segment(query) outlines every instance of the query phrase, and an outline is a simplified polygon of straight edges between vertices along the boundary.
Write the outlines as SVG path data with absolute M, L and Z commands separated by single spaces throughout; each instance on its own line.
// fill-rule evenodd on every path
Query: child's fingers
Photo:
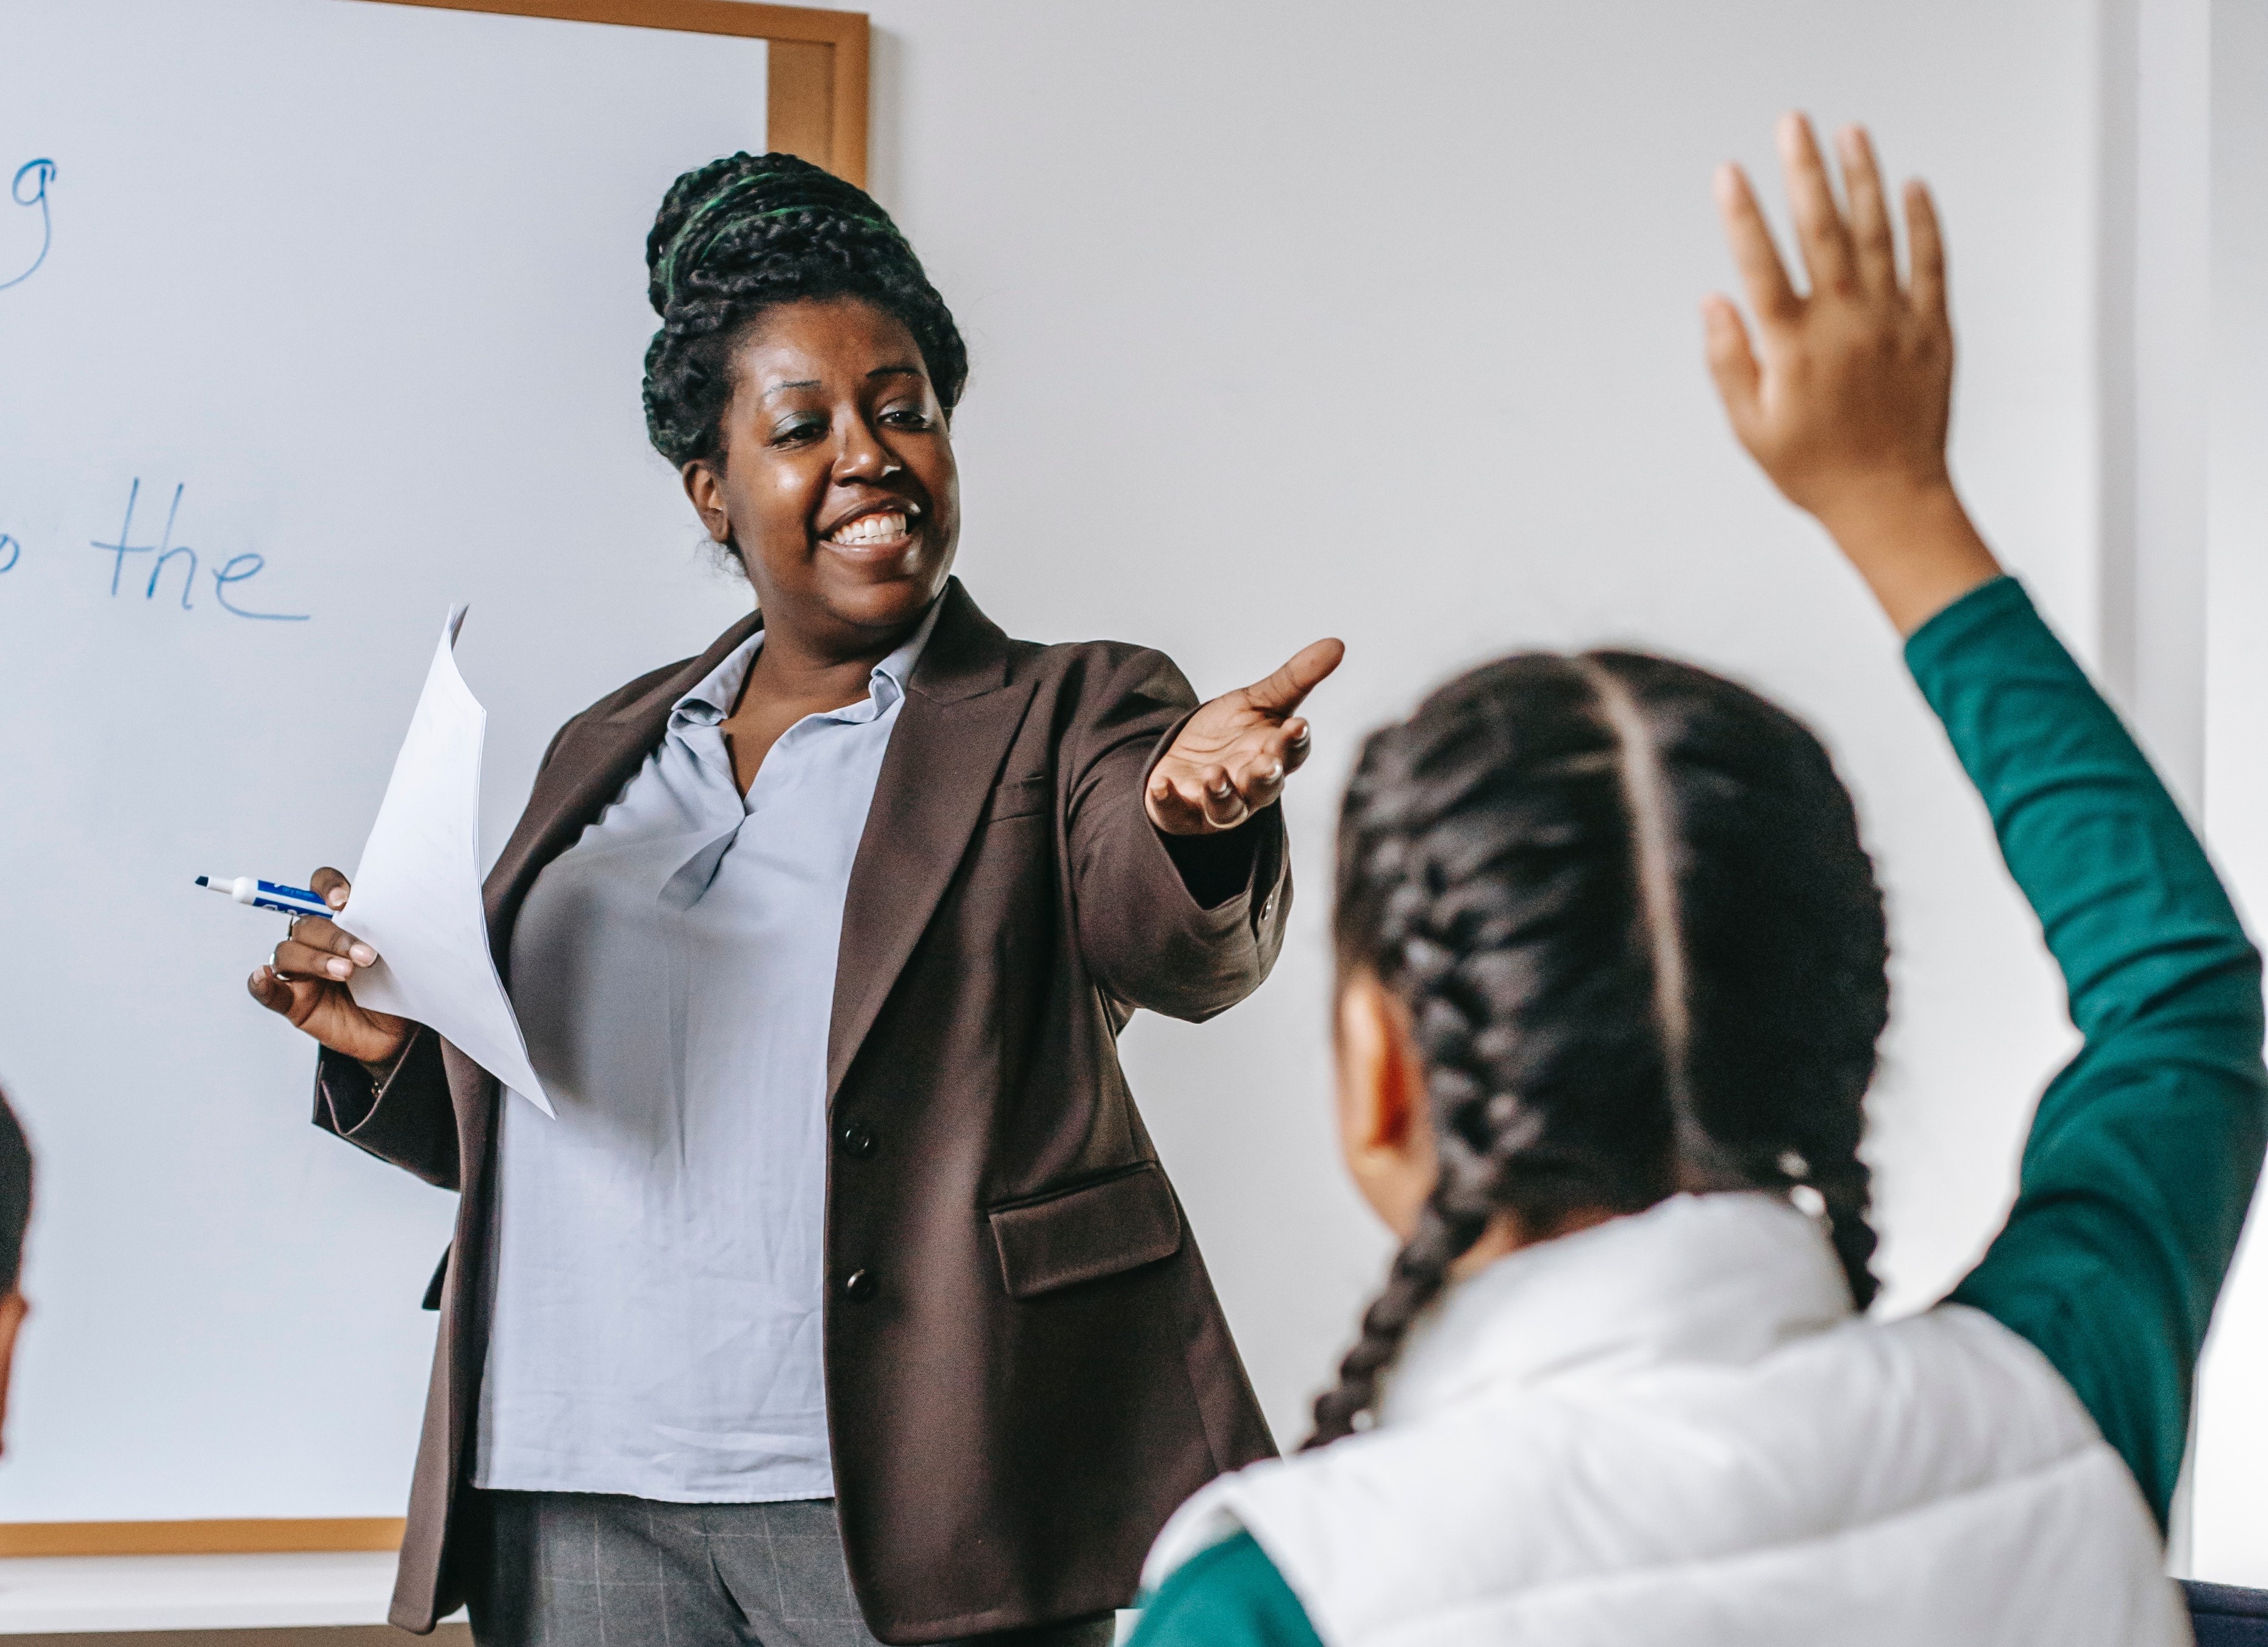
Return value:
M 1926 185 L 1918 180 L 1906 183 L 1904 195 L 1911 263 L 1909 299 L 1913 308 L 1925 318 L 1941 325 L 1946 323 L 1946 261 L 1942 237 L 1933 199 Z
M 1714 178 L 1714 190 L 1727 238 L 1751 306 L 1765 327 L 1793 321 L 1800 313 L 1801 300 L 1796 296 L 1745 174 L 1734 165 L 1719 166 Z
M 1799 243 L 1813 293 L 1850 291 L 1855 280 L 1855 261 L 1847 227 L 1841 214 L 1808 119 L 1796 112 L 1783 116 L 1778 133 Z
M 1743 321 L 1731 301 L 1719 294 L 1712 294 L 1703 304 L 1705 354 L 1710 371 L 1736 432 L 1747 430 L 1756 414 L 1761 370 L 1753 352 Z
M 1868 135 L 1862 127 L 1850 126 L 1838 134 L 1838 146 L 1849 201 L 1852 239 L 1859 279 L 1869 295 L 1885 295 L 1896 290 L 1896 277 L 1894 240 L 1878 168 Z

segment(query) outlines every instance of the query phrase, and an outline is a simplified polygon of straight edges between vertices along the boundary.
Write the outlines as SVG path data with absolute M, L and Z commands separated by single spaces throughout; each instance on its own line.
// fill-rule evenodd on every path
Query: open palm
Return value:
M 1265 679 L 1206 702 L 1183 727 L 1171 747 L 1152 768 L 1145 794 L 1148 815 L 1158 829 L 1174 835 L 1197 835 L 1234 829 L 1279 798 L 1288 775 L 1304 763 L 1310 750 L 1309 724 L 1295 713 L 1308 693 L 1338 667 L 1345 651 L 1342 641 L 1327 638 L 1307 646 Z

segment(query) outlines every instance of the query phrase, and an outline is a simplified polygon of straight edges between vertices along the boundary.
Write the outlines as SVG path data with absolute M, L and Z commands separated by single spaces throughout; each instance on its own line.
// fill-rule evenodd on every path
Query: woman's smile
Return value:
M 865 565 L 894 560 L 915 548 L 924 512 L 920 505 L 908 499 L 880 499 L 858 506 L 851 513 L 817 535 L 819 542 L 838 554 Z

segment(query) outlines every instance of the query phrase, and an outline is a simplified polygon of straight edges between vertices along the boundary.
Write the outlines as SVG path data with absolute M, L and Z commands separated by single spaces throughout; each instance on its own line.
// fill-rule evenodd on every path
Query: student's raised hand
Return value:
M 300 917 L 292 922 L 286 938 L 251 975 L 247 986 L 255 1001 L 281 1016 L 330 1049 L 369 1064 L 381 1064 L 395 1057 L 413 1029 L 408 1020 L 364 1009 L 356 1003 L 344 980 L 379 960 L 375 950 L 324 917 Z M 334 910 L 343 909 L 350 889 L 347 878 L 328 867 L 318 869 L 307 883 Z
M 1756 322 L 1754 339 L 1731 300 L 1714 294 L 1703 305 L 1709 365 L 1735 434 L 1781 492 L 1826 525 L 1902 631 L 1909 632 L 1947 603 L 1999 571 L 1962 511 L 1946 461 L 1954 353 L 1939 225 L 1928 191 L 1917 181 L 1903 191 L 1911 270 L 1901 278 L 1885 192 L 1867 134 L 1853 126 L 1838 136 L 1848 205 L 1839 205 L 1808 120 L 1791 113 L 1776 130 L 1808 288 L 1799 294 L 1779 257 L 1748 180 L 1736 166 L 1720 166 L 1714 185 L 1723 223 Z
M 1173 835 L 1197 835 L 1233 830 L 1280 797 L 1287 776 L 1303 764 L 1310 750 L 1309 725 L 1294 713 L 1309 692 L 1339 666 L 1345 650 L 1341 640 L 1329 639 L 1309 644 L 1263 681 L 1223 695 L 1204 705 L 1183 727 L 1171 747 L 1152 768 L 1145 797 L 1148 816 L 1156 828 Z

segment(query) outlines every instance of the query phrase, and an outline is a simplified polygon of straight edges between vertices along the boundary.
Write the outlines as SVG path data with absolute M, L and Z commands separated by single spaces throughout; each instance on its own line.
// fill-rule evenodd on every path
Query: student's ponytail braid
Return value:
M 1440 1168 L 1436 1186 L 1332 1387 L 1317 1400 L 1312 1447 L 1342 1437 L 1367 1413 L 1410 1325 L 1440 1293 L 1448 1270 L 1502 1210 L 1547 1233 L 1578 1209 L 1640 1210 L 1679 1189 L 1783 1189 L 1826 1217 L 1857 1304 L 1872 1301 L 1867 1171 L 1858 1156 L 1863 1100 L 1888 1003 L 1882 907 L 1849 801 L 1820 744 L 1801 725 L 1753 694 L 1693 668 L 1629 653 L 1579 656 L 1520 655 L 1469 672 L 1365 745 L 1340 820 L 1336 939 L 1342 970 L 1368 969 L 1404 1003 L 1422 1060 Z

